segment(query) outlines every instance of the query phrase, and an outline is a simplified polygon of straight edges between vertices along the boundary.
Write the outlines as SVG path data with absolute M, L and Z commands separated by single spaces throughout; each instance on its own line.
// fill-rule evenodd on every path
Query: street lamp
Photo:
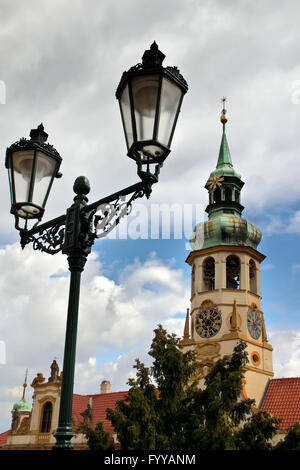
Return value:
M 142 63 L 130 68 L 128 72 L 124 72 L 117 90 L 116 95 L 119 101 L 128 151 L 128 156 L 134 159 L 139 164 L 162 163 L 168 155 L 180 108 L 183 97 L 187 90 L 187 84 L 176 67 L 162 67 L 165 56 L 158 48 L 157 44 L 154 42 L 149 50 L 145 51 L 142 59 Z
M 30 133 L 30 141 L 24 138 L 9 147 L 6 154 L 6 169 L 8 167 L 12 207 L 11 205 L 11 211 L 16 217 L 17 222 L 20 216 L 26 220 L 31 219 L 36 219 L 41 220 L 44 212 L 45 206 L 53 181 L 55 177 L 60 177 L 59 169 L 62 159 L 57 151 L 50 144 L 46 143 L 48 136 L 41 123 L 36 129 L 32 129 Z
M 95 239 L 103 237 L 119 223 L 120 218 L 128 214 L 135 199 L 145 196 L 149 198 L 154 183 L 158 182 L 159 171 L 170 151 L 171 142 L 183 97 L 189 87 L 176 67 L 162 67 L 164 56 L 154 41 L 149 50 L 145 51 L 141 63 L 124 72 L 115 95 L 119 101 L 129 157 L 136 161 L 138 175 L 142 181 L 88 205 L 89 181 L 83 175 L 76 179 L 73 188 L 75 193 L 74 202 L 63 215 L 44 223 L 40 224 L 54 178 L 60 178 L 59 168 L 62 160 L 59 154 L 47 141 L 47 135 L 42 124 L 30 132 L 30 140 L 23 138 L 7 149 L 5 164 L 8 170 L 11 196 L 11 212 L 15 217 L 15 225 L 20 233 L 20 241 L 22 248 L 32 242 L 33 248 L 53 255 L 60 251 L 67 256 L 70 273 L 70 282 L 59 417 L 58 427 L 55 434 L 56 442 L 53 449 L 72 449 L 72 406 L 80 285 L 81 275 Z M 31 229 L 27 226 L 30 220 L 37 220 Z

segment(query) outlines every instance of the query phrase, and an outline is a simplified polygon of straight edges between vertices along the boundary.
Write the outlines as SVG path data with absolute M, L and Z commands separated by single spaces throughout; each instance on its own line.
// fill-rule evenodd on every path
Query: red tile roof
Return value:
M 271 379 L 267 387 L 267 389 L 260 408 L 268 412 L 274 416 L 283 419 L 279 427 L 283 430 L 287 429 L 296 422 L 300 422 L 300 377 L 290 378 Z
M 10 432 L 10 430 L 7 431 L 0 434 L 0 446 L 6 444 L 7 439 L 8 435 Z
M 126 391 L 122 391 L 120 392 L 116 392 L 100 394 L 88 395 L 83 395 L 73 394 L 73 401 L 72 414 L 75 415 L 78 424 L 82 422 L 83 418 L 80 414 L 86 409 L 89 403 L 90 397 L 92 397 L 93 421 L 95 426 L 99 421 L 102 421 L 104 425 L 104 430 L 107 432 L 113 432 L 113 428 L 111 422 L 106 419 L 106 409 L 109 408 L 114 409 L 118 400 L 123 400 L 128 392 Z

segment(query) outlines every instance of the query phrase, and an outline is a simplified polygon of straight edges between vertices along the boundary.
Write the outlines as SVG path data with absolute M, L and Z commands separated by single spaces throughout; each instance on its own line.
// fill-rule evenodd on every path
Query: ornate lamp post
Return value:
M 89 204 L 87 198 L 90 188 L 88 178 L 81 176 L 76 179 L 73 188 L 76 195 L 73 203 L 66 213 L 41 225 L 40 223 L 54 178 L 60 177 L 59 168 L 62 160 L 58 152 L 47 141 L 47 135 L 42 124 L 30 132 L 30 140 L 23 138 L 7 149 L 5 162 L 9 175 L 11 198 L 11 212 L 15 217 L 15 225 L 20 233 L 20 241 L 22 248 L 32 242 L 34 250 L 39 250 L 53 255 L 61 251 L 67 255 L 69 269 L 71 273 L 65 343 L 59 419 L 54 449 L 72 449 L 71 440 L 73 436 L 71 420 L 79 301 L 81 275 L 95 239 L 103 237 L 112 230 L 123 216 L 129 214 L 133 200 L 145 196 L 149 198 L 154 183 L 158 182 L 159 171 L 170 151 L 171 142 L 183 97 L 189 87 L 176 67 L 162 67 L 164 56 L 154 42 L 149 50 L 145 51 L 142 62 L 123 74 L 115 96 L 119 101 L 129 157 L 136 161 L 138 174 L 141 181 L 118 192 Z M 29 229 L 28 224 L 32 220 L 37 220 L 33 227 Z

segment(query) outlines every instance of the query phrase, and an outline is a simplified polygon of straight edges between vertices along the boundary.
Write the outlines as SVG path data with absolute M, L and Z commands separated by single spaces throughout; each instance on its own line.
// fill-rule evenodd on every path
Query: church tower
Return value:
M 226 127 L 227 118 L 224 106 L 226 98 L 222 98 L 223 106 L 221 118 L 223 128 L 222 137 L 216 169 L 212 171 L 205 186 L 209 196 L 209 203 L 206 209 L 208 220 L 196 226 L 191 239 L 192 250 L 186 261 L 191 267 L 191 308 L 187 315 L 182 343 L 186 348 L 195 350 L 198 358 L 200 378 L 204 376 L 216 360 L 227 354 L 231 354 L 235 346 L 240 339 L 246 342 L 249 362 L 246 367 L 244 392 L 245 396 L 255 399 L 257 407 L 261 400 L 268 381 L 273 376 L 272 359 L 272 346 L 268 343 L 263 313 L 261 307 L 260 264 L 266 257 L 256 249 L 261 239 L 261 233 L 259 229 L 242 217 L 241 193 L 244 183 L 233 166 L 226 135 Z

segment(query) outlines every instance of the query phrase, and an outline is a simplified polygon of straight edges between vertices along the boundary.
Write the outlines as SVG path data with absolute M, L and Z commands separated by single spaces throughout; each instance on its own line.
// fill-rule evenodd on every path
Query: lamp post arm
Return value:
M 94 210 L 99 208 L 101 205 L 110 203 L 118 199 L 118 198 L 126 196 L 132 193 L 134 193 L 145 190 L 144 189 L 144 182 L 140 182 L 125 188 L 106 197 L 102 198 L 95 202 L 90 204 L 86 205 L 84 209 L 85 212 L 89 212 L 94 211 Z
M 133 201 L 145 195 L 149 197 L 152 185 L 158 181 L 157 176 L 147 174 L 141 175 L 142 181 L 118 191 L 110 195 L 100 199 L 93 203 L 84 205 L 80 211 L 82 215 L 86 220 L 86 233 L 89 237 L 91 245 L 96 238 L 104 238 L 119 223 L 121 218 L 129 214 L 131 210 Z M 52 255 L 57 253 L 63 249 L 65 242 L 65 228 L 67 216 L 68 215 L 64 214 L 60 216 L 41 224 L 37 224 L 30 229 L 23 229 L 19 228 L 20 236 L 20 243 L 23 250 L 27 244 L 32 243 L 33 249 L 45 252 Z M 131 196 L 127 201 L 126 198 L 129 194 Z
M 23 229 L 19 229 L 20 235 L 20 243 L 23 250 L 26 245 L 32 242 L 34 250 L 42 251 L 52 255 L 57 253 L 61 250 L 64 238 L 64 227 L 66 219 L 66 214 L 65 214 L 39 225 L 35 225 L 31 230 Z

